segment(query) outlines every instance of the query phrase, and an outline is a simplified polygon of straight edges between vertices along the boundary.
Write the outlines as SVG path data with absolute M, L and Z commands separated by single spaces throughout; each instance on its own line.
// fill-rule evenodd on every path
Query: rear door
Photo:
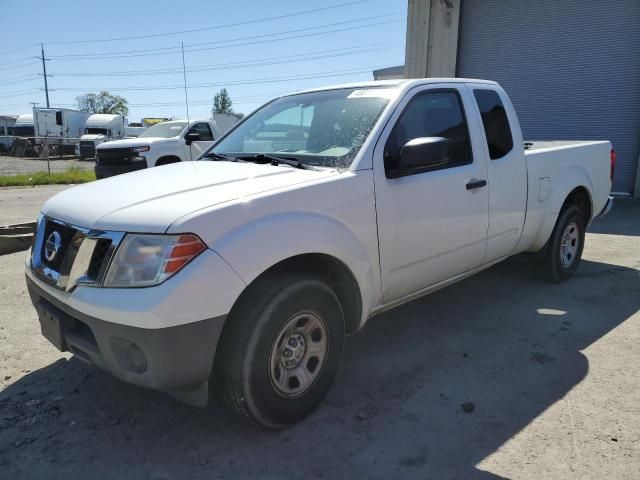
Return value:
M 475 268 L 481 264 L 485 253 L 488 218 L 488 187 L 481 184 L 486 178 L 486 156 L 476 152 L 481 144 L 480 127 L 469 120 L 467 113 L 475 108 L 469 92 L 463 84 L 433 84 L 415 89 L 404 98 L 386 126 L 374 151 L 374 169 L 383 301 L 387 303 Z M 449 138 L 448 161 L 430 170 L 399 178 L 388 178 L 385 167 L 396 158 L 402 145 L 414 138 L 435 136 Z
M 527 172 L 521 133 L 515 110 L 502 89 L 492 84 L 468 84 L 476 106 L 474 112 L 479 115 L 483 133 L 482 148 L 477 155 L 485 155 L 487 166 L 489 190 L 489 224 L 487 240 L 487 251 L 483 264 L 510 255 L 521 236 L 525 218 L 527 191 Z

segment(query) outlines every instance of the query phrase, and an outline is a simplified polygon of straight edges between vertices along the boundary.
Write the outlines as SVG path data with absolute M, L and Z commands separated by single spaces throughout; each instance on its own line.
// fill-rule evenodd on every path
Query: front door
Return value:
M 488 185 L 482 183 L 487 179 L 485 156 L 474 154 L 482 138 L 474 130 L 470 132 L 465 111 L 471 111 L 473 105 L 469 92 L 464 85 L 454 86 L 448 85 L 421 87 L 411 92 L 400 104 L 383 133 L 374 153 L 374 170 L 383 302 L 387 303 L 478 267 L 482 262 L 486 248 L 488 221 Z M 401 148 L 407 141 L 421 137 L 443 137 L 449 140 L 448 161 L 429 170 L 398 178 L 387 178 L 387 171 L 398 156 Z

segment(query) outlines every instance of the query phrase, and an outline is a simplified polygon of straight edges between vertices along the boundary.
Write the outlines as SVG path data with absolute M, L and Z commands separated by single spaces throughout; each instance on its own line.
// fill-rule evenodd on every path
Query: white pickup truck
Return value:
M 359 330 L 371 316 L 463 279 L 520 252 L 539 252 L 540 271 L 552 282 L 568 279 L 579 265 L 588 224 L 611 207 L 611 174 L 615 158 L 609 141 L 524 142 L 515 111 L 503 89 L 495 82 L 461 79 L 420 79 L 352 84 L 296 93 L 270 101 L 228 132 L 200 159 L 78 186 L 57 194 L 44 205 L 26 270 L 27 284 L 45 336 L 59 349 L 106 370 L 126 382 L 165 391 L 191 404 L 206 405 L 210 388 L 218 389 L 235 412 L 267 428 L 284 428 L 312 412 L 329 389 L 339 366 L 345 336 Z
M 189 123 L 185 120 L 178 120 L 159 123 L 152 126 L 135 138 L 129 138 L 101 143 L 96 148 L 96 161 L 95 172 L 98 179 L 104 178 L 123 173 L 190 160 L 196 159 L 220 137 L 222 132 L 214 120 L 196 120 Z

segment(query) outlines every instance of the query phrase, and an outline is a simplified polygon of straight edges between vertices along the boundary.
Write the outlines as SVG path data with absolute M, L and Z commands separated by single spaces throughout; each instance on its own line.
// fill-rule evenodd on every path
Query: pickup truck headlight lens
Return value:
M 145 152 L 150 150 L 150 146 L 139 146 L 137 147 L 133 147 L 133 151 L 136 152 Z
M 127 234 L 118 248 L 105 277 L 104 287 L 139 287 L 156 285 L 162 282 L 177 272 L 194 258 L 206 249 L 206 245 L 195 235 L 191 234 L 175 235 L 155 235 Z

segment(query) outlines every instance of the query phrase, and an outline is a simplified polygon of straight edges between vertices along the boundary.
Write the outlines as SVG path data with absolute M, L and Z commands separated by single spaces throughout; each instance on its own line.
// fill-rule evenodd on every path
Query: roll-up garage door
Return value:
M 519 115 L 525 139 L 611 139 L 617 154 L 617 164 L 613 191 L 632 193 L 634 186 L 640 151 L 640 0 L 621 0 L 614 2 L 599 0 L 463 0 L 460 21 L 460 34 L 457 76 L 497 80 L 510 95 Z

